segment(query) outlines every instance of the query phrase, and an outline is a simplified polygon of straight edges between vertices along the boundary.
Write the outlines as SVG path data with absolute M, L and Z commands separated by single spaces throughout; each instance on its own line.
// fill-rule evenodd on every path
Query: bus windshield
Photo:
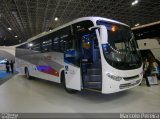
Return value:
M 106 26 L 106 27 L 108 34 L 108 43 L 104 44 L 102 44 L 103 52 L 105 58 L 108 63 L 115 68 L 122 70 L 126 70 L 139 68 L 140 67 L 142 63 L 141 61 L 141 57 L 139 51 L 137 51 L 137 45 L 135 41 L 134 36 L 132 32 L 129 27 L 122 25 L 113 23 L 109 23 L 105 21 L 98 21 L 97 23 L 98 25 L 102 25 Z

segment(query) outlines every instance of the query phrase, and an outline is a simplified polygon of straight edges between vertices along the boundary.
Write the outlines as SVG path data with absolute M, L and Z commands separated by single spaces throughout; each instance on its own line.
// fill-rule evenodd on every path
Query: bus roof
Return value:
M 72 24 L 82 21 L 86 20 L 90 20 L 94 23 L 98 20 L 102 20 L 115 23 L 124 25 L 129 27 L 129 26 L 121 22 L 116 21 L 114 20 L 101 17 L 98 17 L 92 16 L 90 17 L 85 17 L 79 18 L 70 22 L 56 28 L 52 30 L 47 32 L 43 32 L 29 39 L 24 43 L 26 43 L 30 42 L 36 39 L 44 36 L 54 32 L 61 29 L 66 27 Z

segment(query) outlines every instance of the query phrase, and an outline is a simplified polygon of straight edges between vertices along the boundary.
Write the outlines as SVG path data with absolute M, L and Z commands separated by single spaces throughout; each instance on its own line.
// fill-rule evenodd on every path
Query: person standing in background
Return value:
M 159 72 L 158 69 L 158 65 L 155 59 L 155 58 L 152 57 L 150 64 L 151 74 L 151 75 L 156 77 L 157 78 Z
M 11 72 L 14 73 L 14 62 L 11 60 L 10 64 Z
M 150 75 L 150 71 L 148 59 L 146 57 L 143 64 L 143 78 L 145 78 L 147 86 L 150 87 L 150 85 L 147 77 Z
M 6 64 L 6 72 L 9 73 L 10 72 L 9 67 L 9 61 L 7 59 Z

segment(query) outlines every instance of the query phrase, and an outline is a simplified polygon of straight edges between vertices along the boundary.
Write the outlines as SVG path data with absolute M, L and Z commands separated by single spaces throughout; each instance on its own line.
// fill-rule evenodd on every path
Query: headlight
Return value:
M 122 77 L 111 75 L 113 74 L 107 73 L 107 76 L 116 81 L 120 81 L 122 78 Z

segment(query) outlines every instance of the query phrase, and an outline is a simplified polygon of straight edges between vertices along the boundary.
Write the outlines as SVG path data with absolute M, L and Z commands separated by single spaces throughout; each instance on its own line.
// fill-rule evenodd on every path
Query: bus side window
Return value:
M 60 50 L 60 46 L 59 48 L 60 44 L 60 41 L 59 43 L 60 38 L 59 37 L 55 37 L 53 40 L 53 51 L 55 51 L 59 52 Z
M 33 47 L 32 45 L 31 50 L 36 51 L 34 52 L 39 52 L 40 50 L 40 43 L 33 43 Z
M 46 39 L 45 37 L 42 41 L 42 51 L 44 52 L 48 52 L 52 51 L 52 39 L 46 37 Z
M 69 36 L 65 39 L 64 44 L 64 46 L 65 50 L 70 49 L 74 48 L 73 47 L 73 38 L 72 40 L 71 36 Z
M 41 48 L 39 39 L 32 41 L 26 44 L 26 49 L 24 54 L 26 55 L 30 55 L 38 53 L 41 51 Z
M 69 35 L 63 35 L 61 38 L 60 42 L 60 46 L 61 52 L 63 52 L 68 49 L 72 49 L 72 40 Z
M 63 52 L 69 49 L 72 49 L 73 45 L 72 39 L 73 40 L 71 36 L 71 27 L 69 27 L 71 26 L 67 27 L 63 29 L 60 31 L 61 35 L 60 39 L 61 37 L 60 43 L 60 47 L 62 52 Z

